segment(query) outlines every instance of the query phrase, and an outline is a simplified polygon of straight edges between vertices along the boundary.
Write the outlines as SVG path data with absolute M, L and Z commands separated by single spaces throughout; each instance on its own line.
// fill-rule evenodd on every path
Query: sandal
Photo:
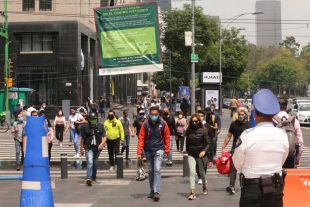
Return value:
M 204 186 L 203 189 L 203 195 L 207 195 L 208 193 L 207 186 Z

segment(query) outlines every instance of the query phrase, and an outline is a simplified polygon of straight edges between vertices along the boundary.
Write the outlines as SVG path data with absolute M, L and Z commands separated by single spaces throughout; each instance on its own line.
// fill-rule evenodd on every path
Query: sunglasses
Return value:
M 190 123 L 196 124 L 194 123 L 199 123 L 198 119 L 197 121 L 193 121 Z

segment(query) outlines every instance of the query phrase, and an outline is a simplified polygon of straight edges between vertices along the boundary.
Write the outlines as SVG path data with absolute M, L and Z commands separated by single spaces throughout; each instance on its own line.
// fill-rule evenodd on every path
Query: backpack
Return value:
M 287 117 L 284 116 L 281 118 L 277 116 L 275 116 L 274 119 L 277 123 L 274 122 L 274 125 L 279 128 L 284 129 L 288 137 L 289 145 L 289 150 L 288 159 L 297 155 L 298 147 L 297 139 L 297 135 L 296 131 L 294 127 L 295 121 L 295 117 L 291 116 L 287 118 Z
M 147 177 L 147 176 L 145 171 L 143 167 L 143 163 L 141 159 L 138 159 L 137 164 L 137 172 L 136 181 L 142 181 L 148 178 Z

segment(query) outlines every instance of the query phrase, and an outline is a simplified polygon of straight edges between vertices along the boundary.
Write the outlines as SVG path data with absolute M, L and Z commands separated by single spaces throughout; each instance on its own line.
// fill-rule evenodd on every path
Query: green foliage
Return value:
M 293 55 L 297 56 L 298 54 L 299 49 L 300 45 L 296 40 L 295 37 L 291 36 L 287 37 L 286 38 L 283 42 L 279 44 L 280 46 L 291 51 Z

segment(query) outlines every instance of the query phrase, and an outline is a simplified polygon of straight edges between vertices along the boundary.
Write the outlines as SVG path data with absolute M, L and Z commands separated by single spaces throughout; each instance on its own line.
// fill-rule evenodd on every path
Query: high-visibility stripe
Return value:
M 40 182 L 30 181 L 22 181 L 22 189 L 27 190 L 41 190 L 41 184 Z
M 48 141 L 46 136 L 43 136 L 42 139 L 42 157 L 44 158 L 48 157 Z

